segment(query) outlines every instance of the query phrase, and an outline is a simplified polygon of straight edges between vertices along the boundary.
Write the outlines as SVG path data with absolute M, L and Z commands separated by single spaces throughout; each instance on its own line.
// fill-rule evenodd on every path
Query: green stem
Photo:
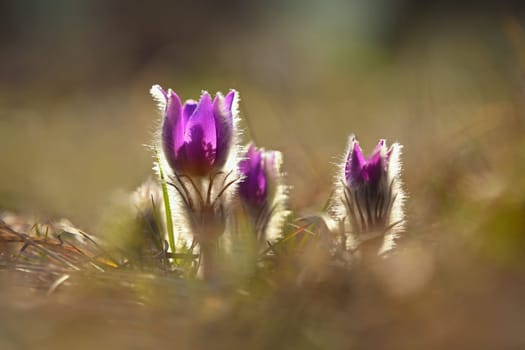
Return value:
M 169 197 L 167 184 L 164 173 L 162 168 L 159 154 L 157 148 L 155 148 L 155 152 L 159 169 L 159 173 L 161 182 L 161 186 L 163 195 L 163 200 L 165 208 L 166 221 L 168 237 L 169 244 L 171 252 L 175 254 L 175 244 L 173 223 L 172 214 Z

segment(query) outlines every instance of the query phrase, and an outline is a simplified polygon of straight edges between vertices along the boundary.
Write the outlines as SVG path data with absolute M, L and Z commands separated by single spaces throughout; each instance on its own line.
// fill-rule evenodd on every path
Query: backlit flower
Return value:
M 170 89 L 166 91 L 157 84 L 151 88 L 151 93 L 158 103 L 162 114 L 162 124 L 157 143 L 161 149 L 156 166 L 158 174 L 169 186 L 168 196 L 173 218 L 177 220 L 176 225 L 172 225 L 174 233 L 182 233 L 191 232 L 201 254 L 200 266 L 203 277 L 209 281 L 216 280 L 218 273 L 217 257 L 220 239 L 223 235 L 231 206 L 231 201 L 237 190 L 238 175 L 238 113 L 237 108 L 239 99 L 237 91 L 232 90 L 225 96 L 218 92 L 213 99 L 208 92 L 203 92 L 199 101 L 187 100 L 183 105 L 177 94 Z M 175 247 L 174 239 L 175 234 L 168 233 L 173 250 Z
M 188 100 L 183 104 L 177 94 L 169 88 L 167 92 L 158 85 L 154 85 L 151 92 L 161 103 L 164 107 L 161 137 L 162 141 L 162 150 L 171 168 L 177 173 L 192 176 L 205 176 L 220 170 L 224 165 L 228 157 L 234 135 L 233 126 L 233 120 L 234 116 L 233 103 L 237 93 L 234 89 L 224 96 L 218 92 L 213 100 L 208 92 L 203 92 L 199 102 Z
M 243 176 L 238 188 L 240 198 L 253 222 L 258 237 L 261 241 L 265 240 L 273 240 L 279 235 L 282 224 L 285 218 L 289 213 L 286 209 L 287 193 L 288 188 L 283 181 L 283 175 L 281 171 L 282 156 L 280 152 L 276 151 L 266 151 L 263 149 L 257 149 L 253 144 L 249 146 L 244 159 L 239 162 L 239 168 L 240 172 Z
M 255 208 L 259 208 L 265 205 L 267 201 L 267 188 L 268 176 L 265 165 L 266 160 L 261 149 L 257 150 L 253 145 L 250 145 L 245 159 L 241 160 L 239 164 L 240 173 L 245 176 L 243 180 L 239 185 L 239 193 L 244 202 L 250 206 Z
M 368 240 L 385 239 L 382 250 L 387 250 L 391 248 L 393 240 L 402 229 L 404 224 L 404 214 L 402 208 L 404 200 L 404 193 L 401 186 L 400 172 L 401 168 L 400 163 L 401 145 L 394 143 L 388 148 L 385 140 L 380 140 L 371 155 L 365 156 L 362 151 L 357 140 L 352 136 L 349 141 L 348 149 L 342 169 L 342 176 L 337 179 L 336 199 L 333 207 L 338 217 L 344 222 L 345 230 L 349 231 L 352 244 L 358 244 Z

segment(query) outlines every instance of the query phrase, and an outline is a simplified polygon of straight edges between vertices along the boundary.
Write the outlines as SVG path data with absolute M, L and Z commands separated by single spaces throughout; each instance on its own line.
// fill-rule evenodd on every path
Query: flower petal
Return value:
M 366 162 L 361 171 L 361 178 L 363 181 L 368 182 L 372 185 L 377 185 L 384 171 L 384 164 L 382 156 L 380 152 L 375 152 Z
M 164 114 L 166 109 L 167 101 L 167 93 L 160 85 L 156 84 L 151 87 L 150 92 L 153 98 L 156 102 L 161 112 Z
M 217 147 L 215 167 L 219 168 L 223 166 L 229 153 L 230 148 L 233 135 L 233 116 L 231 108 L 233 100 L 234 93 L 230 92 L 225 99 L 220 93 L 217 93 L 213 103 L 213 114 L 214 116 L 217 134 Z
M 263 162 L 263 150 L 258 150 L 251 144 L 247 152 L 246 158 L 240 161 L 239 166 L 241 173 L 245 176 L 239 186 L 239 193 L 245 202 L 254 207 L 258 207 L 263 206 L 267 198 L 267 180 Z
M 212 102 L 209 94 L 206 91 L 202 96 L 200 102 L 194 110 L 186 124 L 184 134 L 185 150 L 188 161 L 190 175 L 204 176 L 210 171 L 215 161 L 217 145 L 217 136 L 214 117 L 212 109 Z
M 197 102 L 193 100 L 188 100 L 184 103 L 183 110 L 183 117 L 184 117 L 186 121 L 191 117 L 198 105 L 198 102 Z
M 386 140 L 384 139 L 380 139 L 374 150 L 373 154 L 378 153 L 379 153 L 383 156 L 385 155 L 386 149 Z
M 230 90 L 226 96 L 224 98 L 226 111 L 227 110 L 230 112 L 229 117 L 229 122 L 231 126 L 232 124 L 233 120 L 233 112 L 235 112 L 231 109 L 234 107 L 233 104 L 234 100 L 237 95 L 237 91 L 235 90 Z
M 182 135 L 178 133 L 178 125 L 181 121 L 181 102 L 176 93 L 170 90 L 166 94 L 166 99 L 167 99 L 163 121 L 162 134 L 162 147 L 168 162 L 172 168 L 177 169 L 177 152 L 183 140 Z
M 239 169 L 242 174 L 246 176 L 250 171 L 252 163 L 252 159 L 255 155 L 255 149 L 252 143 L 248 148 L 247 152 L 246 153 L 246 157 L 239 161 Z
M 354 138 L 352 138 L 352 144 L 350 149 L 345 166 L 345 176 L 347 183 L 358 181 L 362 179 L 361 175 L 363 167 L 366 163 L 366 160 L 359 145 L 358 141 Z

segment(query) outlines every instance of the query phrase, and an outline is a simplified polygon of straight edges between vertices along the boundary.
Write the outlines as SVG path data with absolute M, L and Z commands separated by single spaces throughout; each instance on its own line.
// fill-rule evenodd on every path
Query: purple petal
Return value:
M 250 161 L 251 167 L 253 168 L 261 165 L 262 157 L 262 150 L 258 150 L 255 146 L 251 145 L 250 149 L 248 151 L 248 158 Z
M 232 125 L 233 111 L 232 112 L 233 102 L 235 97 L 237 93 L 235 90 L 230 90 L 224 99 L 225 103 L 225 108 L 230 112 L 229 115 L 229 121 L 230 125 Z
M 262 159 L 263 152 L 260 150 L 256 150 L 252 144 L 247 151 L 247 158 L 243 159 L 239 164 L 240 170 L 243 174 L 245 176 L 239 186 L 239 193 L 242 199 L 251 206 L 258 207 L 262 206 L 266 200 L 267 194 L 267 179 L 263 163 L 263 157 Z
M 250 159 L 251 165 L 252 168 L 259 172 L 261 171 L 262 163 L 263 150 L 255 150 L 255 147 L 254 150 L 253 154 Z
M 198 105 L 193 112 L 186 124 L 184 136 L 186 157 L 188 158 L 189 166 L 188 172 L 192 175 L 203 176 L 209 173 L 215 161 L 216 150 L 217 146 L 217 136 L 214 117 L 213 114 L 211 97 L 206 91 L 202 96 Z
M 181 121 L 181 101 L 175 92 L 169 90 L 167 95 L 167 100 L 165 113 L 163 121 L 162 136 L 162 146 L 168 162 L 172 168 L 177 169 L 177 153 L 183 138 L 177 131 L 178 130 L 177 126 Z
M 361 174 L 361 179 L 366 182 L 368 182 L 373 185 L 378 184 L 384 169 L 382 157 L 380 152 L 376 151 L 367 161 L 362 169 Z
M 256 180 L 257 182 L 255 194 L 254 203 L 259 206 L 263 205 L 267 198 L 267 179 L 265 174 L 261 167 L 260 170 L 257 174 L 257 178 Z
M 197 106 L 197 102 L 192 100 L 187 100 L 182 108 L 182 114 L 177 125 L 176 134 L 177 136 L 175 145 L 178 156 L 180 152 L 179 150 L 185 145 L 186 141 L 185 133 L 187 128 L 188 122 L 195 111 Z
M 188 102 L 185 103 L 181 110 L 181 102 L 178 96 L 170 89 L 168 92 L 169 99 L 168 101 L 167 108 L 171 108 L 170 106 L 173 104 L 178 105 L 177 109 L 178 109 L 179 116 L 176 121 L 174 125 L 173 136 L 173 144 L 175 157 L 179 158 L 181 155 L 181 149 L 184 144 L 184 134 L 186 125 L 190 115 L 187 114 Z M 171 102 L 175 100 L 177 102 Z
M 195 111 L 196 107 L 197 109 L 198 104 L 196 101 L 192 100 L 188 100 L 184 103 L 183 110 L 183 116 L 187 122 L 191 116 L 192 116 Z
M 373 153 L 382 152 L 384 148 L 386 143 L 385 139 L 380 139 L 378 143 L 375 148 Z
M 233 130 L 231 105 L 234 93 L 230 92 L 225 99 L 219 92 L 216 96 L 213 102 L 213 112 L 217 133 L 217 146 L 215 167 L 219 168 L 223 166 L 228 156 L 231 144 L 233 134 Z
M 361 178 L 362 167 L 366 164 L 366 161 L 358 142 L 354 137 L 353 142 L 352 148 L 349 153 L 347 159 L 345 166 L 345 176 L 348 183 L 355 181 L 359 181 Z
M 242 174 L 246 176 L 250 171 L 252 167 L 252 159 L 254 158 L 255 154 L 255 149 L 253 145 L 249 145 L 246 155 L 246 158 L 242 159 L 239 163 L 239 169 Z

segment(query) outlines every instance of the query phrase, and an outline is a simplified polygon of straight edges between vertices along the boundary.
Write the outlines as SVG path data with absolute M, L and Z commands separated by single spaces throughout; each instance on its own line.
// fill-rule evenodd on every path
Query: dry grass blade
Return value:
M 56 289 L 60 286 L 71 277 L 67 274 L 64 274 L 54 281 L 53 283 L 48 290 L 46 294 L 48 296 L 55 292 Z

